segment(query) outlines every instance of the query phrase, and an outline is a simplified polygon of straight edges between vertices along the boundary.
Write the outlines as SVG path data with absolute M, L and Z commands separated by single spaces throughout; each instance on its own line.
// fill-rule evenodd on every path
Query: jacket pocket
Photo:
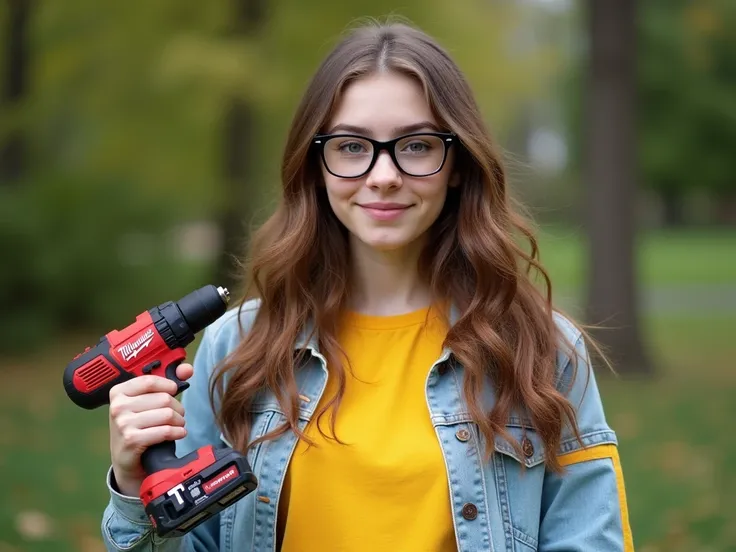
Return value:
M 495 452 L 492 464 L 499 504 L 508 550 L 537 551 L 542 497 L 545 469 L 544 461 L 545 449 L 543 441 L 530 422 L 518 419 L 511 419 L 505 428 L 511 437 L 518 443 L 520 450 L 516 450 L 510 442 L 500 435 L 493 436 Z M 510 542 L 515 542 L 515 547 L 509 548 Z
M 509 457 L 528 468 L 534 467 L 544 462 L 545 454 L 545 449 L 543 441 L 530 422 L 514 418 L 505 427 L 506 430 L 519 446 L 521 451 L 514 448 L 513 444 L 500 435 L 495 435 L 494 447 L 497 452 Z

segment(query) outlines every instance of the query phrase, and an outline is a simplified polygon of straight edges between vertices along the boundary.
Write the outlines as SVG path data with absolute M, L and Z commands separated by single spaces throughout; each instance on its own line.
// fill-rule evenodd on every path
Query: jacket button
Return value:
M 533 444 L 529 438 L 524 437 L 521 444 L 522 450 L 525 457 L 530 458 L 534 455 L 534 448 Z
M 472 520 L 476 519 L 478 512 L 477 508 L 474 504 L 470 503 L 466 503 L 462 509 L 462 516 L 467 520 Z
M 461 429 L 457 431 L 455 435 L 458 440 L 462 442 L 467 442 L 470 438 L 470 432 L 466 429 Z

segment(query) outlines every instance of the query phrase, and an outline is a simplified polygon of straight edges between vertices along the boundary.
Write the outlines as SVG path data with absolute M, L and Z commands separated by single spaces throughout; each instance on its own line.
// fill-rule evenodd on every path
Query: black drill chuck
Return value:
M 208 285 L 190 293 L 177 302 L 167 302 L 150 310 L 151 315 L 158 331 L 168 346 L 172 349 L 187 347 L 193 340 L 196 334 L 216 320 L 225 313 L 229 300 L 229 291 L 225 288 Z
M 196 334 L 212 323 L 225 312 L 229 299 L 229 293 L 226 288 L 210 285 L 196 290 L 182 298 L 178 303 L 179 308 L 183 316 L 187 321 L 192 332 Z

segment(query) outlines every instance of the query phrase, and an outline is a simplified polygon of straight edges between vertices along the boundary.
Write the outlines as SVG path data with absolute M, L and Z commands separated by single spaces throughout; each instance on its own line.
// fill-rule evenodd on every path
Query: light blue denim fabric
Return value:
M 545 469 L 543 441 L 523 416 L 512 416 L 507 423 L 509 433 L 525 444 L 522 456 L 498 436 L 495 441 L 495 453 L 489 462 L 484 461 L 484 441 L 472 421 L 461 393 L 463 368 L 447 349 L 432 367 L 426 381 L 427 403 L 446 464 L 457 546 L 460 552 L 596 551 L 605 552 L 624 551 L 622 512 L 613 463 L 607 458 L 568 465 L 560 476 Z M 276 521 L 280 492 L 297 438 L 290 432 L 275 440 L 264 442 L 249 450 L 247 457 L 260 483 L 255 491 L 183 537 L 163 540 L 155 535 L 139 499 L 122 496 L 111 487 L 111 472 L 107 472 L 111 499 L 103 515 L 102 534 L 108 551 L 204 552 L 274 552 L 276 548 Z M 241 337 L 238 318 L 246 332 L 252 324 L 258 305 L 249 301 L 240 312 L 235 308 L 206 329 L 193 362 L 195 370 L 190 387 L 183 395 L 188 435 L 176 444 L 179 456 L 208 444 L 220 445 L 225 441 L 215 423 L 208 399 L 208 381 L 214 366 L 235 348 Z M 617 444 L 616 435 L 607 424 L 593 372 L 588 369 L 588 356 L 580 333 L 565 319 L 558 315 L 557 322 L 576 349 L 581 361 L 575 374 L 569 358 L 558 353 L 558 382 L 577 409 L 579 429 L 584 445 Z M 303 430 L 313 414 L 327 383 L 326 361 L 317 348 L 316 339 L 301 338 L 297 347 L 310 349 L 312 355 L 297 374 L 300 395 L 307 398 L 301 402 L 299 424 Z M 272 394 L 261 394 L 252 406 L 254 440 L 276 427 L 286 419 Z M 559 455 L 582 448 L 569 430 L 563 435 Z M 485 395 L 490 408 L 495 399 L 490 385 Z

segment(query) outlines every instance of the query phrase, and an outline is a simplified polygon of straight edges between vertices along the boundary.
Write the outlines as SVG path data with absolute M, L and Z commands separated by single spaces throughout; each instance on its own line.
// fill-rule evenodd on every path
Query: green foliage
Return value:
M 166 198 L 145 201 L 136 186 L 124 179 L 102 181 L 53 173 L 40 176 L 32 182 L 15 190 L 0 189 L 0 255 L 7 260 L 0 274 L 0 302 L 3 306 L 0 329 L 0 350 L 21 350 L 42 345 L 49 336 L 82 328 L 113 329 L 144 309 L 174 297 L 171 293 L 181 293 L 183 284 L 193 285 L 193 278 L 181 270 L 169 247 L 170 237 L 165 230 L 175 221 L 175 213 L 162 208 Z
M 707 0 L 695 3 L 684 0 L 649 0 L 638 3 L 637 84 L 638 104 L 637 143 L 642 187 L 660 193 L 679 195 L 695 191 L 718 196 L 736 193 L 733 150 L 736 145 L 736 56 L 736 4 L 730 0 Z M 584 49 L 576 52 L 572 71 L 567 75 L 563 103 L 568 123 L 572 172 L 580 171 L 584 159 L 585 138 L 583 125 L 587 63 Z M 586 20 L 580 13 L 573 13 L 575 33 L 584 35 Z
M 517 4 L 473 0 L 456 4 L 408 0 L 399 7 L 387 0 L 353 2 L 284 0 L 268 1 L 264 24 L 247 37 L 233 33 L 232 2 L 196 2 L 192 0 L 141 0 L 105 5 L 89 0 L 34 3 L 30 26 L 30 92 L 19 107 L 0 106 L 0 141 L 15 127 L 21 128 L 30 146 L 30 160 L 24 180 L 11 189 L 0 188 L 0 237 L 4 264 L 0 269 L 1 305 L 0 348 L 24 349 L 57 332 L 90 325 L 106 328 L 117 326 L 142 309 L 169 298 L 206 275 L 206 266 L 186 266 L 167 245 L 166 232 L 173 224 L 215 219 L 229 198 L 224 195 L 224 120 L 227 104 L 234 98 L 242 98 L 256 107 L 258 131 L 249 185 L 252 204 L 242 209 L 262 219 L 278 186 L 281 149 L 294 109 L 310 75 L 341 33 L 364 17 L 394 16 L 408 19 L 436 35 L 459 62 L 477 92 L 480 105 L 494 128 L 508 130 L 529 100 L 539 94 L 556 65 L 554 49 L 538 47 L 520 32 L 534 12 Z M 122 257 L 119 252 L 148 251 L 142 259 Z M 0 9 L 0 22 L 8 15 Z
M 733 177 L 734 162 L 733 150 L 736 143 L 736 67 L 736 6 L 731 0 L 710 0 L 694 3 L 683 0 L 653 0 L 641 3 L 639 58 L 641 137 L 641 157 L 646 183 L 655 189 L 680 191 L 700 189 L 719 194 L 736 192 L 736 182 Z

